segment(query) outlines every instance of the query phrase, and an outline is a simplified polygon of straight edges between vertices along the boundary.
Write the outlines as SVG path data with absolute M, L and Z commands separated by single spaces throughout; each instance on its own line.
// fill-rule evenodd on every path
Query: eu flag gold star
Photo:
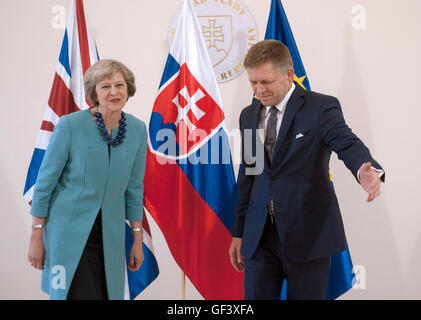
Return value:
M 303 84 L 302 82 L 303 82 L 306 77 L 306 75 L 303 76 L 299 78 L 294 74 L 294 81 L 295 81 L 300 84 L 300 85 L 303 89 L 307 90 Z

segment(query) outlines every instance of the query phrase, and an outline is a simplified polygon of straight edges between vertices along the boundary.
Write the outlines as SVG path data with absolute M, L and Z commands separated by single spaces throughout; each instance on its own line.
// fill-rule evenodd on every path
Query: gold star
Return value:
M 303 89 L 307 90 L 303 84 L 302 82 L 303 82 L 306 77 L 306 75 L 303 76 L 299 78 L 294 74 L 294 81 L 295 81 L 300 84 L 300 85 Z

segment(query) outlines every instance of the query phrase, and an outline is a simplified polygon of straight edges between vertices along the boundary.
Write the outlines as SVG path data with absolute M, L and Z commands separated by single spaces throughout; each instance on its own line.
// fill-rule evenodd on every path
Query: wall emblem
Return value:
M 256 24 L 250 12 L 240 1 L 222 0 L 193 0 L 193 3 L 213 67 L 217 81 L 220 83 L 229 81 L 235 78 L 244 71 L 243 60 L 249 48 L 254 44 L 258 42 L 258 37 Z M 168 42 L 170 47 L 171 46 L 177 23 L 178 13 L 172 19 L 169 30 Z

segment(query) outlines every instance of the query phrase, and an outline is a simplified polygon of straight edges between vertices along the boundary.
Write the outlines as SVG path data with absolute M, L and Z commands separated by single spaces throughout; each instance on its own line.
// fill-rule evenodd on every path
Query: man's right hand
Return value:
M 242 239 L 233 237 L 231 245 L 229 250 L 229 254 L 231 263 L 238 272 L 243 272 L 244 270 L 244 258 L 241 254 L 240 251 L 242 243 Z

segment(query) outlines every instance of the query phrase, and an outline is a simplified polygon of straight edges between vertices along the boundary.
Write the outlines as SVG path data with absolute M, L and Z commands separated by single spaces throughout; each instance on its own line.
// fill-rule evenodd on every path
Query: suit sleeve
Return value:
M 244 150 L 244 134 L 243 125 L 244 110 L 240 116 L 240 128 L 242 140 L 242 163 L 240 169 L 238 180 L 238 198 L 234 216 L 234 222 L 232 232 L 232 236 L 238 238 L 242 238 L 244 226 L 245 216 L 249 205 L 251 193 L 252 188 L 254 180 L 254 175 L 246 175 L 246 168 L 251 166 L 245 161 Z
M 364 144 L 352 131 L 347 125 L 344 118 L 339 101 L 333 97 L 329 97 L 328 101 L 323 105 L 319 118 L 319 129 L 322 139 L 329 149 L 333 151 L 337 154 L 339 159 L 343 161 L 347 167 L 358 181 L 357 173 L 362 164 L 366 162 L 371 162 L 373 167 L 383 170 L 383 169 L 377 161 L 373 159 L 368 148 Z M 384 173 L 381 178 L 384 183 L 385 177 Z
M 64 168 L 69 158 L 71 141 L 71 132 L 70 125 L 66 117 L 61 117 L 54 129 L 42 162 L 39 171 L 34 190 L 30 215 L 45 218 L 48 216 L 49 207 L 51 196 L 58 182 Z
M 141 142 L 138 150 L 136 156 L 135 160 L 129 180 L 128 185 L 125 192 L 126 212 L 126 219 L 132 222 L 135 221 L 143 221 L 143 196 L 144 186 L 143 181 L 145 170 L 146 161 L 147 143 L 147 132 L 145 124 L 141 121 L 142 129 L 142 133 L 140 136 Z

